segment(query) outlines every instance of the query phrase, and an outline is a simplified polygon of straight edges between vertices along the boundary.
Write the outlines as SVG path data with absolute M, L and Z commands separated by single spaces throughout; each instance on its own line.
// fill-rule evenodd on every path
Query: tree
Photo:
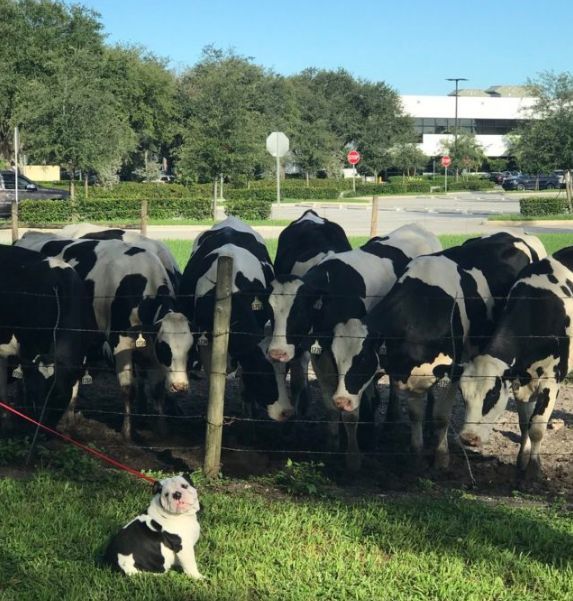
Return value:
M 69 6 L 61 2 L 50 0 L 0 0 L 0 63 L 2 71 L 2 92 L 0 96 L 0 157 L 9 158 L 13 152 L 13 127 L 18 124 L 16 113 L 22 114 L 21 107 L 22 101 L 26 99 L 29 88 L 37 82 L 47 83 L 54 75 L 56 66 L 71 53 L 82 50 L 99 54 L 103 46 L 102 27 L 95 12 L 78 5 Z
M 473 134 L 462 133 L 457 136 L 457 143 L 454 138 L 442 140 L 442 153 L 450 156 L 452 160 L 450 167 L 453 170 L 478 171 L 486 159 L 484 149 Z
M 37 160 L 54 162 L 65 165 L 72 173 L 79 169 L 83 170 L 104 171 L 112 164 L 117 164 L 126 153 L 134 147 L 134 136 L 113 94 L 102 85 L 99 70 L 102 64 L 101 57 L 93 54 L 91 50 L 78 50 L 70 53 L 65 60 L 54 61 L 51 67 L 53 73 L 50 77 L 30 82 L 15 117 L 21 125 L 22 141 L 27 153 Z M 70 189 L 73 195 L 73 178 Z
M 527 82 L 536 101 L 529 114 L 530 119 L 509 138 L 510 153 L 514 155 L 521 170 L 532 173 L 548 172 L 556 168 L 573 168 L 573 74 L 568 72 L 556 74 L 552 72 L 544 72 L 535 80 Z
M 253 176 L 258 165 L 267 161 L 264 141 L 267 133 L 257 94 L 264 82 L 264 72 L 262 68 L 252 64 L 251 60 L 237 55 L 232 52 L 225 53 L 212 47 L 206 47 L 199 63 L 182 75 L 180 83 L 180 96 L 183 109 L 182 128 L 182 144 L 179 150 L 178 171 L 189 178 L 216 181 L 220 174 L 233 178 Z
M 116 46 L 105 50 L 104 55 L 105 66 L 102 71 L 103 83 L 108 89 L 114 91 L 114 95 L 125 118 L 136 137 L 137 143 L 125 169 L 128 174 L 136 170 L 146 172 L 149 168 L 148 162 L 160 161 L 164 157 L 170 157 L 177 132 L 177 78 L 167 69 L 166 62 L 138 47 L 126 47 Z
M 343 144 L 333 130 L 328 119 L 329 106 L 327 99 L 320 95 L 315 93 L 313 82 L 313 72 L 307 71 L 300 75 L 292 78 L 291 81 L 294 88 L 298 110 L 292 133 L 292 159 L 294 163 L 306 176 L 308 186 L 310 175 L 316 175 L 317 170 L 326 169 L 332 164 L 333 157 L 336 157 L 340 166 L 340 149 Z
M 422 169 L 428 164 L 428 158 L 416 144 L 412 143 L 401 143 L 394 146 L 390 151 L 391 166 L 396 168 L 402 171 L 403 175 L 414 175 L 418 169 Z
M 376 177 L 384 170 L 392 165 L 392 156 L 391 149 L 398 144 L 405 144 L 414 140 L 413 119 L 403 114 L 398 94 L 381 81 L 377 83 L 362 83 L 361 106 L 362 119 L 357 146 L 362 155 L 361 168 L 369 170 Z

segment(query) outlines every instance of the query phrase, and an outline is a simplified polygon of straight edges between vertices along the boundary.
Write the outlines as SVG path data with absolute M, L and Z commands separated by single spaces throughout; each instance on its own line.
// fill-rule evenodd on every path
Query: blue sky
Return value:
M 345 68 L 357 77 L 385 82 L 402 94 L 446 94 L 454 88 L 446 77 L 467 77 L 466 87 L 484 88 L 501 84 L 519 84 L 545 70 L 573 71 L 573 53 L 570 32 L 573 25 L 573 1 L 569 0 L 377 0 L 288 0 L 77 0 L 82 4 L 99 12 L 110 43 L 138 44 L 169 60 L 172 68 L 180 70 L 197 62 L 203 47 L 210 44 L 223 49 L 233 48 L 240 55 L 252 57 L 255 63 L 288 76 L 310 66 L 328 69 Z

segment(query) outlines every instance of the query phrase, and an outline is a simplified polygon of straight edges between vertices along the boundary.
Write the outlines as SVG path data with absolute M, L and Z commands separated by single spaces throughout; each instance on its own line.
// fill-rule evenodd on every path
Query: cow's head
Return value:
M 274 361 L 287 362 L 292 360 L 298 350 L 309 348 L 312 342 L 309 337 L 312 330 L 315 317 L 320 308 L 322 291 L 314 285 L 294 276 L 288 276 L 273 280 L 271 284 L 271 293 L 269 299 L 269 304 L 271 312 L 272 338 L 268 350 L 269 357 Z
M 505 362 L 485 353 L 476 357 L 464 367 L 463 375 L 460 380 L 460 387 L 465 404 L 466 410 L 464 425 L 459 437 L 463 445 L 478 447 L 489 439 L 493 426 L 505 409 L 509 398 L 510 384 L 504 375 L 508 373 L 509 367 Z
M 380 363 L 377 351 L 377 344 L 373 337 L 368 338 L 368 329 L 362 320 L 352 318 L 344 323 L 337 324 L 334 329 L 334 334 L 331 347 L 338 374 L 338 385 L 333 397 L 334 404 L 342 411 L 354 411 L 359 407 L 362 394 L 380 369 Z
M 168 312 L 158 321 L 154 325 L 156 334 L 153 343 L 155 355 L 165 376 L 165 389 L 170 394 L 186 394 L 189 390 L 189 382 L 187 370 L 188 357 L 193 344 L 193 338 L 187 318 L 181 313 L 175 312 Z
M 273 421 L 285 421 L 295 413 L 294 408 L 291 403 L 286 386 L 286 364 L 279 362 L 271 362 L 267 356 L 267 347 L 269 340 L 265 339 L 254 349 L 238 358 L 242 371 L 243 394 L 247 402 L 253 403 L 264 410 Z

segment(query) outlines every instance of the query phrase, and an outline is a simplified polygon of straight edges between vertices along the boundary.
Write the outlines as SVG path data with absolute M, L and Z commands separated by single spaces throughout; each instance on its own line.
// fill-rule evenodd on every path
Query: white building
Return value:
M 487 157 L 500 157 L 506 155 L 507 149 L 506 135 L 516 128 L 519 124 L 532 118 L 531 109 L 536 99 L 524 95 L 526 89 L 521 86 L 495 86 L 486 90 L 458 89 L 458 134 L 467 133 L 475 134 L 477 142 L 481 144 Z M 437 156 L 442 154 L 442 145 L 445 140 L 452 139 L 455 127 L 455 92 L 447 96 L 403 95 L 401 99 L 405 112 L 414 118 L 416 131 L 419 135 L 420 149 L 428 156 Z

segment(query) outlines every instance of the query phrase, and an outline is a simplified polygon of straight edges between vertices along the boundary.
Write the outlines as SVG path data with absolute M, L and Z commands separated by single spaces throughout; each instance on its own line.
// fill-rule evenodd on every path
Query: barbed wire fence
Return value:
M 228 337 L 235 334 L 246 336 L 261 337 L 257 333 L 232 329 L 230 318 L 230 301 L 232 294 L 232 265 L 226 269 L 229 275 L 218 277 L 217 282 L 222 282 L 222 291 L 215 294 L 215 316 L 219 315 L 223 319 L 212 332 L 213 348 L 213 358 L 218 360 L 211 362 L 210 382 L 218 382 L 214 387 L 219 390 L 213 394 L 210 389 L 207 412 L 184 415 L 170 415 L 169 419 L 177 421 L 202 422 L 207 425 L 206 445 L 172 445 L 168 443 L 164 445 L 132 445 L 143 450 L 194 450 L 211 448 L 211 458 L 207 460 L 208 451 L 205 451 L 205 471 L 212 474 L 219 474 L 222 451 L 241 453 L 251 453 L 254 449 L 235 446 L 222 443 L 223 429 L 236 423 L 256 424 L 269 423 L 269 419 L 232 414 L 225 412 L 224 397 L 227 378 L 227 353 Z M 257 452 L 272 455 L 283 455 L 293 454 L 311 457 L 333 457 L 345 455 L 345 451 L 336 451 L 325 449 L 308 449 L 286 448 L 271 448 L 256 448 Z M 58 313 L 55 325 L 40 328 L 18 324 L 17 329 L 46 330 L 52 332 L 54 347 L 56 344 L 56 335 L 64 331 L 93 333 L 98 331 L 81 328 L 62 328 L 60 322 L 59 304 L 62 298 L 56 291 L 56 299 L 58 303 Z M 299 428 L 309 424 L 324 425 L 341 422 L 327 419 L 308 419 L 296 417 L 288 421 L 292 428 Z M 367 454 L 377 457 L 404 457 L 412 454 L 408 449 L 380 450 L 368 451 Z M 124 416 L 125 412 L 90 408 L 89 413 L 94 415 L 109 416 Z M 480 421 L 481 425 L 514 426 L 520 422 L 506 420 L 494 422 Z M 453 344 L 456 338 L 453 326 L 453 310 L 459 299 L 454 298 L 450 320 L 450 337 Z M 154 419 L 158 417 L 158 413 L 138 412 L 131 416 Z M 522 342 L 530 341 L 535 338 L 541 339 L 547 336 L 522 335 L 514 337 Z M 24 291 L 24 295 L 48 298 L 54 298 L 51 294 L 40 294 Z M 48 405 L 53 390 L 51 388 L 45 401 L 43 411 L 53 411 Z M 95 365 L 89 368 L 95 372 L 109 370 L 109 368 Z M 568 456 L 568 453 L 542 452 L 546 456 Z M 573 416 L 563 420 L 566 426 L 573 424 Z M 368 425 L 372 422 L 357 420 L 356 425 Z M 385 421 L 390 424 L 404 422 L 398 419 Z M 112 444 L 105 444 L 108 449 L 121 448 Z M 514 452 L 509 451 L 498 455 L 514 456 Z M 348 294 L 332 295 L 342 298 L 353 296 Z M 308 335 L 309 340 L 318 338 L 322 335 Z M 221 309 L 221 302 L 228 304 L 228 309 Z M 69 367 L 83 368 L 82 362 Z M 192 332 L 196 336 L 202 336 L 204 331 Z M 8 291 L 0 291 L 0 295 L 14 294 Z M 254 372 L 254 375 L 269 375 L 264 372 Z M 227 342 L 217 345 L 217 341 L 222 341 L 226 336 Z M 490 378 L 491 374 L 486 374 L 478 377 Z M 569 338 L 565 335 L 562 342 L 568 342 Z M 126 298 L 132 299 L 136 296 L 122 295 Z M 107 297 L 99 296 L 99 299 L 112 300 Z M 543 375 L 541 379 L 554 379 Z M 150 334 L 142 327 L 143 333 Z M 571 299 L 564 294 L 563 299 Z

